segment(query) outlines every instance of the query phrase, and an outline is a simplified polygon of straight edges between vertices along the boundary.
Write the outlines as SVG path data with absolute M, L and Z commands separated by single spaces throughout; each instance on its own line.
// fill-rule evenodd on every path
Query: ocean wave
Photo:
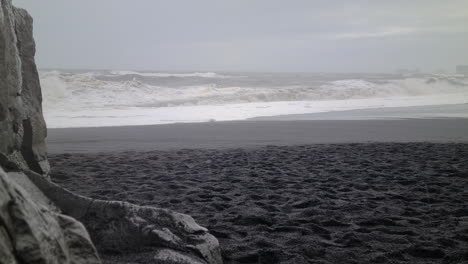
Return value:
M 110 74 L 113 75 L 121 76 L 126 75 L 135 75 L 147 77 L 158 77 L 162 78 L 175 77 L 184 78 L 189 77 L 210 78 L 228 78 L 228 76 L 223 75 L 212 72 L 204 72 L 182 73 L 162 73 L 158 72 L 154 73 L 150 72 L 143 72 L 127 71 L 122 70 L 118 71 L 110 71 Z
M 131 107 L 163 107 L 209 105 L 220 105 L 240 103 L 295 101 L 344 100 L 353 99 L 405 97 L 436 95 L 468 96 L 468 86 L 467 79 L 458 77 L 442 76 L 413 77 L 397 79 L 351 79 L 324 81 L 315 85 L 297 84 L 264 86 L 256 80 L 249 82 L 242 82 L 243 86 L 232 85 L 232 81 L 228 83 L 211 81 L 207 83 L 177 86 L 167 82 L 159 83 L 154 81 L 146 82 L 142 78 L 131 77 L 122 79 L 100 78 L 106 74 L 100 73 L 67 73 L 56 71 L 40 72 L 44 104 L 44 108 L 62 111 L 82 109 L 105 109 Z

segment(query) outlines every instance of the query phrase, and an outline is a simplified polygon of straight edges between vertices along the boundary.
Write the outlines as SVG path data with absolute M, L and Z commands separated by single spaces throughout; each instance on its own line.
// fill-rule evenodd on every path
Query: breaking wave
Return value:
M 247 76 L 248 80 L 241 83 L 232 80 L 226 81 L 227 76 L 215 73 L 142 73 L 130 71 L 106 72 L 69 73 L 56 71 L 40 72 L 45 109 L 66 110 L 93 108 L 152 107 L 194 106 L 203 105 L 221 105 L 237 103 L 296 101 L 344 100 L 353 99 L 403 97 L 407 97 L 444 94 L 442 95 L 467 96 L 468 88 L 468 83 L 465 78 L 454 76 L 426 76 L 380 79 L 361 79 L 316 80 L 312 82 L 308 79 L 302 83 L 300 78 L 292 82 L 279 82 L 271 81 L 267 86 L 254 76 Z M 188 79 L 181 83 L 176 80 L 170 82 L 158 79 L 167 77 L 174 77 Z M 209 79 L 200 83 L 200 78 Z
M 183 73 L 160 73 L 142 72 L 128 71 L 124 71 L 120 70 L 122 71 L 110 71 L 110 74 L 114 75 L 118 75 L 122 76 L 127 75 L 135 75 L 149 77 L 159 77 L 163 78 L 172 77 L 178 77 L 182 78 L 189 77 L 212 78 L 227 78 L 228 76 L 221 75 L 213 72 L 205 72 Z

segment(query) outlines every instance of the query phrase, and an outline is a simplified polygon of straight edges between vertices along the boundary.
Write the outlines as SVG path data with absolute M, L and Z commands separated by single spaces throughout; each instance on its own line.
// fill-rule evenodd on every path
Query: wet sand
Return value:
M 87 153 L 117 151 L 175 150 L 185 148 L 249 148 L 270 145 L 295 145 L 333 143 L 397 142 L 468 142 L 468 119 L 399 119 L 397 120 L 316 120 L 262 121 L 243 121 L 160 125 L 88 128 L 66 128 L 48 129 L 47 145 L 49 153 Z
M 275 116 L 251 118 L 251 120 L 268 120 L 272 121 L 299 120 L 375 120 L 408 119 L 430 119 L 451 118 L 455 118 L 459 119 L 464 118 L 468 118 L 468 104 L 456 104 L 452 105 L 442 105 L 422 106 L 400 107 L 372 108 L 340 111 L 336 111 L 307 114 L 294 114 Z
M 50 154 L 53 180 L 76 192 L 97 198 L 125 200 L 137 204 L 168 208 L 191 215 L 201 224 L 207 227 L 220 241 L 226 263 L 468 263 L 468 143 L 403 143 L 325 144 L 285 146 L 268 146 L 236 148 L 153 150 L 162 143 L 149 144 L 145 151 L 140 144 L 136 151 L 89 153 L 121 148 L 113 146 L 102 148 L 102 142 L 95 142 L 94 149 L 90 141 L 84 145 L 88 148 L 53 147 L 56 153 L 71 148 L 75 153 Z M 145 263 L 150 254 L 141 252 L 135 255 L 102 255 L 108 263 Z M 361 132 L 371 134 L 395 127 L 395 123 L 374 123 L 371 129 L 361 127 Z M 431 124 L 428 120 L 403 130 L 431 134 L 422 128 Z M 441 120 L 443 124 L 453 129 L 457 126 L 465 127 L 466 122 L 454 123 Z M 457 131 L 446 130 L 445 139 L 456 140 Z M 406 139 L 428 141 L 432 138 L 407 135 Z M 322 130 L 337 123 L 325 123 L 317 125 Z M 194 142 L 181 141 L 181 146 L 195 146 Z M 147 133 L 155 133 L 159 129 L 148 127 Z M 279 142 L 295 142 L 289 138 Z M 138 133 L 133 135 L 136 142 L 138 137 Z M 393 135 L 393 140 L 402 135 Z M 111 138 L 105 145 L 117 138 Z M 327 135 L 335 135 L 331 130 Z M 52 135 L 51 141 L 58 139 Z

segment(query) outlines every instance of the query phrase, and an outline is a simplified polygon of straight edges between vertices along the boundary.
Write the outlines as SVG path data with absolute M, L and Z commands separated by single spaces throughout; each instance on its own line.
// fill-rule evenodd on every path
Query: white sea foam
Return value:
M 121 70 L 119 71 L 110 71 L 110 74 L 115 75 L 136 75 L 148 77 L 179 77 L 183 78 L 188 77 L 212 78 L 227 78 L 228 76 L 223 75 L 212 72 L 205 72 L 183 73 L 163 73 L 141 72 L 129 71 Z
M 133 125 L 154 124 L 181 122 L 196 122 L 213 120 L 238 120 L 260 116 L 295 114 L 378 107 L 434 105 L 468 103 L 468 80 L 462 77 L 440 76 L 422 76 L 381 78 L 367 77 L 339 79 L 340 77 L 292 77 L 284 82 L 284 77 L 251 75 L 241 79 L 208 78 L 200 81 L 200 73 L 185 73 L 183 78 L 161 80 L 161 73 L 150 73 L 160 75 L 145 75 L 128 72 L 112 73 L 117 79 L 104 72 L 70 73 L 56 71 L 40 72 L 44 100 L 43 105 L 48 127 Z M 167 75 L 180 75 L 180 73 L 167 73 Z

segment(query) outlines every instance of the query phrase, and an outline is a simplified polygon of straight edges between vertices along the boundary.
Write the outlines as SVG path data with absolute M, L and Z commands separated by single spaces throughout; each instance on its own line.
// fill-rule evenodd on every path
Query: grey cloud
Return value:
M 29 10 L 35 18 L 35 36 L 38 43 L 38 64 L 43 67 L 135 69 L 161 70 L 306 71 L 391 71 L 396 68 L 419 68 L 431 71 L 440 68 L 452 70 L 455 64 L 468 63 L 468 33 L 465 29 L 468 22 L 468 0 L 440 1 L 435 0 L 391 1 L 357 1 L 265 0 L 174 0 L 170 1 L 148 0 L 129 1 L 125 0 L 12 0 L 16 4 Z

